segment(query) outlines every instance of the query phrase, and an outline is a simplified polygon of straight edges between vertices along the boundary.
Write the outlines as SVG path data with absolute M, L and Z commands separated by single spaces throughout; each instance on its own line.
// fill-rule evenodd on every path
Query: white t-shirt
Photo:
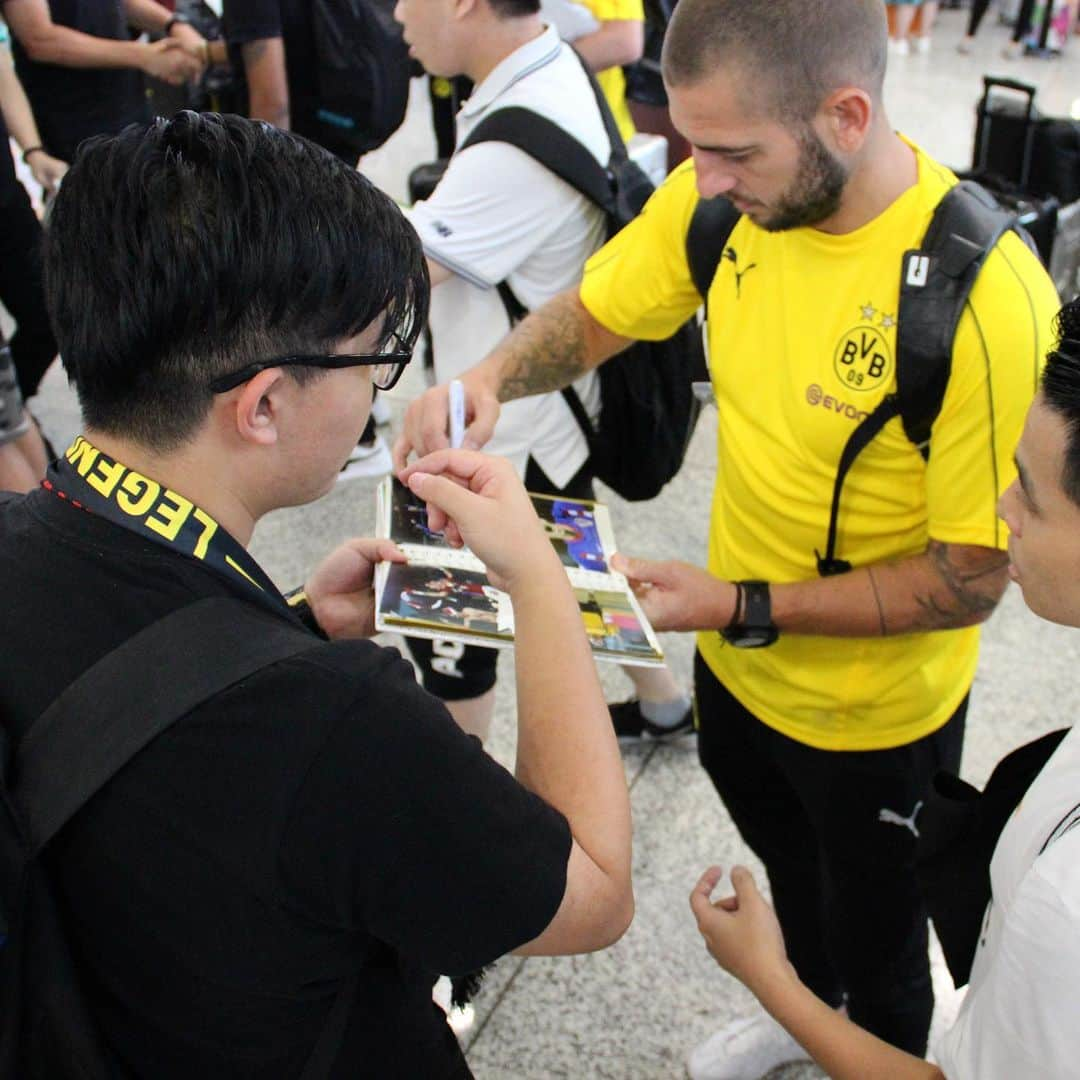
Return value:
M 944 1036 L 937 1057 L 947 1080 L 1073 1080 L 1080 1075 L 1080 730 L 1073 728 L 1040 773 L 1003 830 L 991 863 L 992 894 L 966 997 L 955 1025 Z
M 588 200 L 516 147 L 494 142 L 478 144 L 454 155 L 433 196 L 408 212 L 429 258 L 451 270 L 454 276 L 433 289 L 430 318 L 437 380 L 443 384 L 476 364 L 507 332 L 510 326 L 495 286 L 505 279 L 520 302 L 531 310 L 580 281 L 584 262 L 605 240 L 603 213 Z M 593 93 L 579 60 L 551 26 L 505 59 L 477 86 L 457 117 L 458 146 L 482 119 L 501 107 L 520 106 L 544 115 L 580 141 L 603 164 L 607 164 L 611 147 Z M 494 437 L 485 449 L 510 458 L 522 475 L 530 453 L 555 485 L 564 486 L 587 460 L 587 444 L 562 395 L 556 391 L 504 404 Z M 574 384 L 592 417 L 599 412 L 599 393 L 594 372 Z

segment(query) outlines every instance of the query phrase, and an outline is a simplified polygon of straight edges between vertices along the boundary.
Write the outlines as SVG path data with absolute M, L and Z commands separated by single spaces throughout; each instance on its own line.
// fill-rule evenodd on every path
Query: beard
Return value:
M 758 223 L 768 232 L 778 232 L 814 225 L 830 217 L 838 210 L 849 175 L 842 163 L 828 150 L 815 131 L 807 125 L 798 135 L 800 150 L 797 174 L 789 187 L 778 199 L 773 213 L 765 220 Z

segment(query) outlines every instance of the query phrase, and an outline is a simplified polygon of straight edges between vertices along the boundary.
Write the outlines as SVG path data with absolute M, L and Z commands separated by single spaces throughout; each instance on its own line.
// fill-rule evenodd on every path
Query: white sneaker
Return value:
M 899 39 L 889 38 L 889 51 L 895 55 L 902 56 L 907 56 L 910 52 L 910 47 L 907 39 Z
M 962 55 L 969 55 L 972 51 L 974 38 L 968 37 L 964 37 L 956 46 L 956 51 Z
M 363 477 L 380 477 L 391 472 L 393 465 L 389 448 L 381 435 L 377 435 L 371 444 L 357 444 L 353 449 L 348 459 L 341 469 L 338 476 L 338 481 Z
M 917 52 L 924 55 L 930 53 L 932 45 L 932 39 L 930 35 L 920 35 L 914 39 Z
M 691 1051 L 687 1059 L 687 1071 L 692 1080 L 758 1080 L 777 1066 L 794 1062 L 810 1060 L 809 1056 L 790 1034 L 765 1011 L 760 1009 L 752 1015 L 733 1021 Z

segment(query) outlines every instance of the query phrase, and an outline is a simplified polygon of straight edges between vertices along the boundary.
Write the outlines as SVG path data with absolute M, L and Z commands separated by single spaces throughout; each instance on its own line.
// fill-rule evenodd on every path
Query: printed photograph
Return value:
M 594 651 L 617 654 L 629 658 L 637 657 L 653 659 L 659 658 L 626 595 L 615 592 L 576 589 L 575 592 L 588 639 Z
M 406 564 L 391 564 L 380 604 L 380 612 L 385 619 L 395 622 L 411 622 L 449 630 L 470 630 L 481 633 L 508 637 L 508 634 L 499 635 L 498 618 L 500 592 L 488 583 L 484 575 L 470 571 L 410 563 Z
M 429 528 L 426 504 L 409 489 L 394 477 L 392 483 L 390 538 L 400 544 L 404 543 L 436 547 L 448 548 L 441 532 L 434 531 Z
M 531 499 L 545 531 L 550 539 L 564 566 L 605 573 L 608 570 L 593 508 L 588 502 L 531 495 Z

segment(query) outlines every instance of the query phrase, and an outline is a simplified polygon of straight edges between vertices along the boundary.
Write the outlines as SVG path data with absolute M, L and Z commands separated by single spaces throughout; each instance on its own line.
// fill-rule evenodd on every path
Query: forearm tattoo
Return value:
M 573 297 L 565 297 L 550 303 L 531 314 L 517 326 L 503 346 L 507 352 L 498 393 L 499 402 L 504 402 L 541 393 L 551 392 L 567 386 L 588 370 L 585 331 L 580 309 Z
M 1007 553 L 987 550 L 984 557 L 973 564 L 961 565 L 950 545 L 931 540 L 926 551 L 929 564 L 946 590 L 932 588 L 916 593 L 915 599 L 921 613 L 920 626 L 929 629 L 946 629 L 972 625 L 981 621 L 993 611 L 1001 597 L 1006 583 L 1004 573 L 1008 563 Z

